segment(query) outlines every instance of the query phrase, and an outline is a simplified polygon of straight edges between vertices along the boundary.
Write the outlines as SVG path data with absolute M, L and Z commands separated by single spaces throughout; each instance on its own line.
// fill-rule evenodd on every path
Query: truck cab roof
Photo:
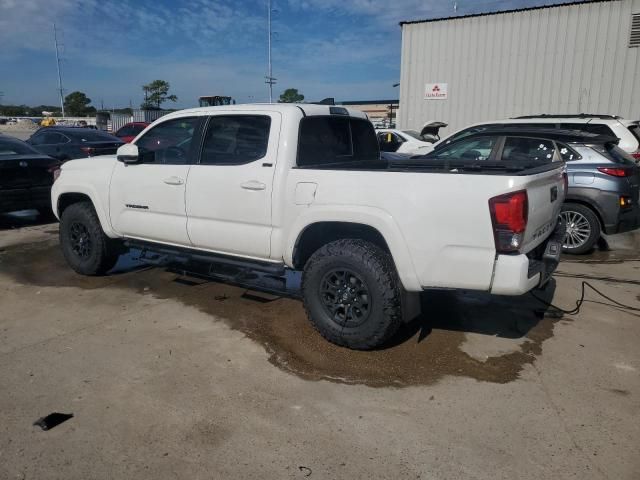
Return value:
M 199 107 L 177 111 L 162 117 L 162 119 L 177 118 L 192 115 L 199 115 L 216 114 L 224 112 L 259 111 L 265 111 L 286 113 L 294 111 L 301 112 L 303 116 L 311 116 L 342 115 L 366 119 L 368 118 L 364 112 L 358 110 L 340 106 L 297 103 L 253 103 L 249 104 L 241 104 L 207 107 Z

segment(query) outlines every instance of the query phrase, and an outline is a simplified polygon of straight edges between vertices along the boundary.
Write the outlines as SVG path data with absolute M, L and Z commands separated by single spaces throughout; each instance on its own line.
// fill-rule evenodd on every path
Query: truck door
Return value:
M 127 237 L 185 246 L 191 246 L 186 230 L 185 190 L 187 177 L 197 151 L 199 126 L 203 117 L 184 117 L 163 122 L 151 129 L 136 142 L 140 156 L 140 162 L 135 164 L 117 163 L 111 180 L 110 195 L 110 214 L 112 225 L 116 231 Z
M 192 166 L 188 176 L 186 193 L 187 227 L 189 236 L 194 247 L 222 253 L 234 254 L 263 259 L 269 258 L 272 226 L 272 187 L 277 158 L 277 152 L 281 119 L 280 114 L 275 112 L 243 112 L 229 112 L 209 117 L 205 130 L 199 162 Z

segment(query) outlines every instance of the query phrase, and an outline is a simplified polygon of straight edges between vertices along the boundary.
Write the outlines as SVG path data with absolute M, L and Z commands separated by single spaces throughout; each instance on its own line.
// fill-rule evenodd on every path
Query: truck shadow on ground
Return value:
M 380 349 L 372 351 L 355 351 L 330 344 L 317 333 L 306 317 L 301 302 L 288 298 L 268 298 L 236 286 L 217 282 L 192 281 L 162 268 L 149 267 L 136 261 L 134 256 L 122 257 L 115 273 L 105 277 L 84 277 L 76 274 L 67 267 L 54 240 L 9 247 L 0 253 L 0 273 L 11 276 L 19 284 L 54 288 L 71 287 L 79 289 L 77 295 L 82 295 L 82 291 L 92 290 L 92 301 L 110 304 L 131 302 L 135 295 L 150 295 L 156 298 L 173 300 L 208 314 L 213 322 L 222 322 L 263 346 L 271 363 L 281 369 L 308 380 L 368 385 L 374 387 L 401 387 L 432 384 L 448 377 L 465 377 L 487 382 L 506 383 L 516 380 L 525 368 L 541 354 L 543 342 L 553 335 L 554 326 L 560 319 L 546 316 L 544 306 L 530 296 L 516 297 L 499 297 L 478 293 L 435 291 L 422 295 L 423 312 L 417 319 L 403 326 L 392 342 Z M 467 351 L 470 337 L 480 344 L 480 353 Z M 484 343 L 500 342 L 498 349 L 484 349 Z M 555 283 L 543 293 L 548 299 L 552 299 Z M 73 289 L 64 293 L 66 302 L 73 302 Z M 154 323 L 144 328 L 159 328 Z M 175 323 L 179 326 L 182 319 L 176 318 Z

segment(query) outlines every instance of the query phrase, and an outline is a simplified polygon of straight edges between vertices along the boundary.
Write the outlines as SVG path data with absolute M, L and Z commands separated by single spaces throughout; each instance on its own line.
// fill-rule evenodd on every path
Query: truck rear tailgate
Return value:
M 525 181 L 523 186 L 527 193 L 528 203 L 528 219 L 521 250 L 524 253 L 528 253 L 542 243 L 554 231 L 566 193 L 565 173 L 564 166 L 559 164 L 558 168 L 537 174 L 521 178 Z

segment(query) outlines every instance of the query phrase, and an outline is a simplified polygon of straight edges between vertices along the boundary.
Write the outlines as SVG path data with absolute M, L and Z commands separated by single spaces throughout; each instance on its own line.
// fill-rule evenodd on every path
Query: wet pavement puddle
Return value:
M 225 322 L 231 328 L 240 331 L 266 349 L 271 363 L 281 369 L 305 379 L 369 385 L 374 387 L 424 385 L 432 384 L 447 376 L 467 377 L 486 382 L 505 383 L 516 380 L 527 364 L 531 364 L 541 353 L 543 342 L 552 336 L 555 323 L 570 320 L 546 317 L 540 304 L 531 297 L 497 297 L 479 293 L 445 292 L 430 292 L 423 295 L 423 315 L 403 328 L 386 348 L 368 352 L 354 351 L 332 345 L 322 338 L 307 320 L 301 302 L 286 298 L 274 298 L 222 283 L 196 281 L 175 275 L 161 268 L 144 266 L 128 257 L 122 257 L 113 274 L 103 277 L 84 277 L 76 274 L 67 266 L 55 239 L 7 247 L 0 254 L 0 273 L 22 284 L 44 287 L 73 287 L 85 290 L 95 290 L 97 303 L 110 298 L 113 289 L 128 290 L 135 294 L 171 299 L 195 308 Z M 505 339 L 509 346 L 507 353 L 488 357 L 482 361 L 464 351 L 463 346 L 469 333 Z

